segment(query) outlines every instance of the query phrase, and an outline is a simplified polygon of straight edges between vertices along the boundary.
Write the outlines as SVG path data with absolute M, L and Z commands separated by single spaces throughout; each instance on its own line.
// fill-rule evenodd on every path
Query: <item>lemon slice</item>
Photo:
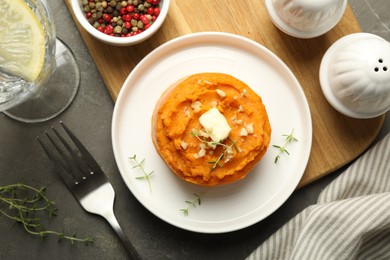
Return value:
M 22 0 L 0 0 L 0 68 L 7 73 L 20 77 L 28 81 L 35 81 L 39 75 L 43 66 L 45 55 L 45 40 L 43 27 L 37 17 L 26 3 Z

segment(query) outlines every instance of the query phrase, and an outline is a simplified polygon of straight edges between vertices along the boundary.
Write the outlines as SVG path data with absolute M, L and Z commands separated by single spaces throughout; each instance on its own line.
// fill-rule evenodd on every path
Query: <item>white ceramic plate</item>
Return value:
M 311 147 L 312 133 L 311 116 L 306 98 L 297 80 L 287 66 L 275 55 L 260 44 L 240 36 L 224 33 L 206 32 L 186 35 L 170 41 L 154 50 L 135 67 L 126 80 L 119 94 L 113 114 L 112 131 L 113 148 L 116 161 L 123 179 L 134 196 L 151 212 L 168 223 L 187 230 L 205 233 L 223 233 L 245 228 L 267 217 L 283 204 L 295 189 L 303 174 L 307 164 Z M 244 180 L 221 187 L 207 188 L 186 183 L 174 175 L 159 156 L 153 145 L 151 135 L 151 118 L 156 103 L 161 95 L 171 84 L 184 77 L 198 72 L 217 72 L 228 73 L 246 83 L 261 96 L 266 107 L 272 127 L 271 144 L 263 159 Z M 283 145 L 285 139 L 282 135 L 291 133 L 292 128 L 298 141 L 287 146 L 290 156 L 283 154 L 276 165 L 273 160 L 279 151 L 271 145 Z M 143 174 L 139 168 L 133 169 L 134 164 L 128 159 L 135 154 L 139 160 L 145 159 L 144 167 L 146 171 L 154 171 L 151 177 L 152 192 L 147 182 L 135 178 Z M 188 206 L 184 201 L 195 199 L 194 193 L 201 193 L 201 205 L 190 209 L 187 217 L 179 210 Z

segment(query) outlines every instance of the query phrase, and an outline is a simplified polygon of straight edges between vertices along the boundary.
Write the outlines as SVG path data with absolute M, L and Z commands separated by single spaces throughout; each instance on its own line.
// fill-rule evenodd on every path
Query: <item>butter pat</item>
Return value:
M 203 114 L 202 114 L 199 120 L 200 123 L 209 135 L 211 139 L 215 142 L 219 142 L 225 139 L 229 136 L 231 129 L 225 117 L 221 114 L 217 108 L 212 108 Z

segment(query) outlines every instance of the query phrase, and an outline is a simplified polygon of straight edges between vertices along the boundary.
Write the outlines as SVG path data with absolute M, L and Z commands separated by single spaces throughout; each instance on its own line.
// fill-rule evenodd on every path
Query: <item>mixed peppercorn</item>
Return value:
M 127 37 L 139 34 L 151 26 L 160 14 L 160 0 L 125 0 L 121 1 L 111 0 L 81 0 L 84 13 L 90 24 L 95 27 L 99 31 L 108 35 L 120 37 Z

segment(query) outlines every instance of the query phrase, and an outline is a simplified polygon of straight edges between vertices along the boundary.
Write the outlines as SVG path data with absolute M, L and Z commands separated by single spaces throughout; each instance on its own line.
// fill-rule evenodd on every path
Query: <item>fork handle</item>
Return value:
M 129 259 L 136 260 L 142 259 L 133 245 L 127 237 L 123 231 L 116 218 L 114 214 L 110 214 L 109 216 L 105 216 L 106 219 L 112 227 L 118 236 L 125 247 L 129 257 Z

